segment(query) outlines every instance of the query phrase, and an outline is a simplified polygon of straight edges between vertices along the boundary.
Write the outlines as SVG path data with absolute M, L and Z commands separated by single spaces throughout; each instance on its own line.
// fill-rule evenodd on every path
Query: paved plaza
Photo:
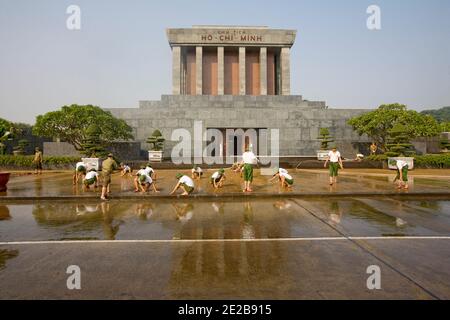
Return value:
M 289 170 L 295 181 L 292 190 L 281 189 L 276 182 L 269 183 L 270 175 L 262 175 L 259 170 L 255 170 L 255 176 L 253 186 L 254 191 L 253 196 L 293 195 L 298 196 L 305 195 L 342 195 L 403 194 L 450 194 L 450 170 L 416 170 L 410 172 L 410 191 L 397 191 L 392 182 L 395 176 L 395 171 L 372 169 L 350 169 L 341 171 L 337 185 L 330 187 L 328 183 L 328 170 L 293 170 Z M 35 176 L 25 171 L 14 172 L 8 186 L 8 192 L 0 196 L 0 200 L 5 199 L 26 199 L 30 200 L 36 198 L 64 198 L 83 197 L 94 198 L 99 196 L 101 189 L 95 190 L 83 191 L 80 182 L 79 186 L 72 186 L 72 172 L 66 171 L 49 171 L 40 176 Z M 186 170 L 157 170 L 157 178 L 156 185 L 160 193 L 156 194 L 150 192 L 145 195 L 133 193 L 133 177 L 122 178 L 119 173 L 113 174 L 112 188 L 112 198 L 149 197 L 166 197 L 175 185 L 176 181 L 175 175 L 179 172 L 190 176 L 190 169 Z M 243 182 L 239 174 L 226 169 L 226 180 L 223 188 L 215 191 L 210 183 L 209 178 L 216 169 L 207 169 L 203 179 L 195 181 L 196 187 L 192 197 L 229 196 L 237 197 L 242 196 Z
M 134 195 L 130 178 L 113 177 L 112 200 L 102 203 L 93 191 L 85 193 L 72 186 L 70 172 L 47 172 L 41 176 L 13 174 L 7 193 L 0 196 L 0 299 L 61 299 L 103 298 L 108 299 L 408 299 L 450 299 L 450 204 L 449 189 L 450 177 L 446 171 L 420 170 L 412 171 L 413 183 L 409 192 L 395 190 L 392 184 L 392 172 L 381 170 L 366 171 L 348 170 L 341 175 L 338 186 L 329 189 L 326 171 L 293 171 L 296 184 L 293 191 L 287 192 L 266 183 L 268 177 L 256 175 L 255 195 L 242 196 L 239 186 L 239 175 L 230 174 L 224 189 L 214 194 L 205 177 L 197 186 L 196 194 L 203 196 L 186 198 L 165 196 L 176 181 L 173 172 L 160 170 L 158 180 L 159 196 Z M 68 290 L 66 268 L 75 264 L 81 269 L 81 290 Z M 381 269 L 381 290 L 369 290 L 366 284 L 368 277 L 367 268 L 374 265 Z M 34 200 L 38 197 L 61 196 L 60 200 Z

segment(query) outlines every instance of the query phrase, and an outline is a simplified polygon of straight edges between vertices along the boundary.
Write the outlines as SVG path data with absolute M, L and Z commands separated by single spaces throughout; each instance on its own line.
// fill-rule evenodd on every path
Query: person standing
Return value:
M 35 169 L 35 174 L 42 174 L 42 169 L 43 157 L 42 152 L 41 152 L 39 147 L 37 147 L 36 146 L 35 151 L 33 162 Z
M 371 155 L 375 155 L 377 151 L 378 148 L 375 142 L 372 142 L 371 146 L 370 144 L 370 153 Z
M 257 164 L 258 160 L 254 153 L 250 151 L 248 147 L 246 147 L 245 151 L 242 156 L 243 167 L 244 187 L 243 193 L 244 192 L 250 192 L 254 191 L 251 188 L 251 184 L 253 180 L 253 165 Z
M 324 167 L 326 168 L 328 162 L 330 162 L 329 169 L 329 176 L 330 174 L 329 182 L 331 186 L 335 183 L 337 183 L 337 179 L 339 167 L 343 170 L 343 165 L 341 155 L 339 151 L 338 152 L 336 146 L 333 146 L 331 151 L 328 154 L 328 156 L 325 162 Z
M 118 166 L 116 162 L 113 158 L 113 154 L 111 152 L 109 155 L 108 153 L 108 158 L 102 162 L 102 177 L 103 183 L 102 187 L 101 200 L 107 200 L 107 197 L 110 193 L 111 176 L 114 170 L 117 170 Z

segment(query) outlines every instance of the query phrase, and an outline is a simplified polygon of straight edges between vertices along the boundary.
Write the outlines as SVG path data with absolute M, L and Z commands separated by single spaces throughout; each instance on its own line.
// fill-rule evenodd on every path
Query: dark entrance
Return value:
M 245 150 L 248 146 L 256 155 L 258 155 L 260 146 L 259 142 L 261 130 L 267 130 L 264 128 L 206 128 L 209 129 L 214 129 L 219 130 L 222 134 L 223 138 L 222 147 L 220 151 L 222 156 L 240 156 Z M 213 151 L 211 156 L 216 156 L 215 152 Z M 214 141 L 207 141 L 208 144 Z M 228 136 L 226 135 L 228 130 Z

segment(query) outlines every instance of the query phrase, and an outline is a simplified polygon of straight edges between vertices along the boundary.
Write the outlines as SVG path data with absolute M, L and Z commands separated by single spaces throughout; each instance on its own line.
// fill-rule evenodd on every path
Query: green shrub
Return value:
M 164 145 L 165 139 L 164 139 L 162 134 L 159 130 L 155 130 L 150 137 L 148 137 L 146 142 L 151 145 L 151 150 L 154 151 L 162 151 L 164 147 Z
M 371 155 L 366 157 L 365 160 L 370 161 L 387 161 L 388 156 L 385 154 L 379 154 L 375 155 Z
M 415 160 L 415 167 L 422 168 L 450 168 L 450 154 L 428 154 L 426 155 L 416 156 L 414 162 Z
M 414 155 L 414 148 L 410 141 L 410 136 L 408 130 L 406 126 L 402 124 L 396 124 L 393 128 L 388 131 L 389 135 L 388 137 L 388 141 L 386 145 L 387 150 L 386 155 L 390 157 L 406 156 L 410 156 Z
M 334 142 L 334 140 L 332 136 L 331 136 L 328 128 L 320 128 L 319 135 L 318 139 L 321 141 L 321 150 L 328 150 L 328 147 L 331 142 Z
M 18 167 L 29 168 L 33 166 L 33 161 L 34 155 L 27 156 L 23 155 L 14 156 L 10 155 L 0 155 L 0 167 Z M 64 156 L 46 157 L 44 155 L 43 162 L 44 166 L 52 166 L 71 165 L 75 165 L 76 162 L 80 161 L 80 157 L 62 157 Z
M 417 168 L 450 168 L 450 153 L 445 153 L 443 154 L 431 154 L 416 156 L 414 156 L 414 166 Z M 387 161 L 388 156 L 385 153 L 380 155 L 372 155 L 365 158 L 365 160 L 370 161 Z

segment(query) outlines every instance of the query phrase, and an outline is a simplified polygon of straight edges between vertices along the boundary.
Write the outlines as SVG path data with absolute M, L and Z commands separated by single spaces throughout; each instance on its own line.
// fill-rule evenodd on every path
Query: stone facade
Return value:
M 166 140 L 164 157 L 170 157 L 172 148 L 178 141 L 170 141 L 172 133 L 175 129 L 186 128 L 194 138 L 194 121 L 202 121 L 204 130 L 208 128 L 256 128 L 279 129 L 280 156 L 314 156 L 320 145 L 317 139 L 320 128 L 327 127 L 335 138 L 337 146 L 342 152 L 344 157 L 354 157 L 364 144 L 370 142 L 365 136 L 361 137 L 346 124 L 347 120 L 368 111 L 367 109 L 328 109 L 324 102 L 315 102 L 303 100 L 301 96 L 197 96 L 177 95 L 163 95 L 161 101 L 141 101 L 139 108 L 116 108 L 108 109 L 113 115 L 124 120 L 133 128 L 135 139 L 141 143 L 141 148 L 146 151 L 148 147 L 145 141 L 155 129 L 160 129 Z
M 227 26 L 194 26 L 190 28 L 175 28 L 167 29 L 167 37 L 172 50 L 172 95 L 223 95 L 227 92 L 233 91 L 232 95 L 290 95 L 290 49 L 294 43 L 297 30 L 270 29 L 266 27 Z M 233 57 L 237 60 L 238 68 L 238 75 L 231 75 L 233 67 Z M 237 91 L 231 89 L 238 85 Z M 206 75 L 206 79 L 202 78 Z
M 112 152 L 118 159 L 125 160 L 129 160 L 142 159 L 146 154 L 145 150 L 141 150 L 141 143 L 137 142 L 113 142 L 108 148 L 108 152 Z M 82 157 L 82 154 L 78 151 L 70 144 L 66 142 L 44 142 L 43 147 L 43 152 L 45 156 L 65 156 Z
M 208 129 L 217 129 L 221 132 L 231 129 L 255 129 L 268 134 L 259 137 L 257 148 L 259 156 L 272 155 L 271 147 L 262 154 L 261 143 L 269 144 L 271 129 L 279 129 L 279 155 L 284 157 L 289 156 L 315 156 L 320 144 L 318 137 L 320 128 L 328 127 L 344 157 L 354 158 L 357 153 L 367 149 L 368 138 L 357 135 L 346 123 L 348 119 L 368 111 L 349 109 L 327 109 L 325 102 L 314 102 L 303 100 L 301 96 L 291 95 L 290 82 L 290 53 L 296 37 L 296 30 L 270 29 L 265 27 L 221 26 L 194 26 L 190 28 L 167 29 L 167 36 L 172 52 L 172 95 L 163 95 L 161 101 L 141 101 L 138 108 L 107 109 L 115 116 L 125 120 L 133 128 L 135 138 L 141 145 L 141 155 L 149 148 L 145 141 L 155 129 L 159 129 L 166 140 L 164 157 L 170 157 L 173 146 L 179 142 L 170 140 L 175 129 L 186 128 L 191 134 L 191 154 L 195 157 L 194 141 L 203 140 L 194 133 L 194 122 L 202 121 L 203 133 Z M 221 146 L 220 155 L 230 154 L 230 149 L 234 148 L 232 154 L 241 154 L 242 148 L 233 146 L 234 140 L 226 140 Z M 207 142 L 202 141 L 202 149 L 206 147 Z M 250 138 L 246 145 L 254 145 Z

